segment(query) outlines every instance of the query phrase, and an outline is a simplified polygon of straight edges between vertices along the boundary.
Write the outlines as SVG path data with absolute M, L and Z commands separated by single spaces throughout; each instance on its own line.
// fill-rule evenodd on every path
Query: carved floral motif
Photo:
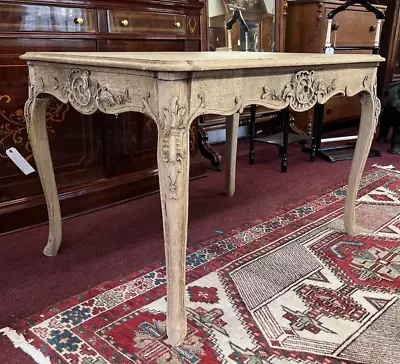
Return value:
M 308 110 L 314 106 L 318 102 L 326 98 L 335 91 L 335 78 L 329 86 L 324 81 L 314 77 L 314 71 L 300 71 L 293 77 L 292 82 L 286 85 L 283 91 L 279 93 L 274 90 L 272 90 L 266 86 L 264 88 L 264 93 L 261 98 L 281 102 L 290 106 L 292 110 L 300 112 Z
M 0 145 L 6 145 L 7 147 L 16 146 L 14 147 L 22 146 L 23 150 L 19 151 L 24 154 L 27 152 L 25 157 L 28 161 L 32 156 L 32 150 L 27 134 L 27 125 L 25 121 L 24 112 L 22 109 L 18 109 L 14 112 L 7 114 L 5 110 L 1 106 L 2 102 L 9 104 L 12 100 L 10 96 L 6 95 L 2 95 L 0 98 Z M 55 131 L 53 127 L 53 123 L 63 122 L 70 106 L 59 102 L 49 104 L 46 116 L 47 128 L 49 133 L 55 134 Z M 8 158 L 3 147 L 0 151 L 0 158 Z M 30 106 L 33 100 L 29 100 L 29 104 Z

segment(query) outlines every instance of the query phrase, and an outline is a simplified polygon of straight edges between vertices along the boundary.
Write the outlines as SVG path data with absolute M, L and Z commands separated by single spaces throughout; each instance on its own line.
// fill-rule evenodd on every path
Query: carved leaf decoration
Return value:
M 375 129 L 378 125 L 379 118 L 381 111 L 381 102 L 379 98 L 377 96 L 377 82 L 375 82 L 372 88 L 372 95 L 374 99 L 375 105 Z
M 126 90 L 124 94 L 116 95 L 115 95 L 106 88 L 105 87 L 101 88 L 99 85 L 98 87 L 96 100 L 98 105 L 103 109 L 111 108 L 117 106 L 123 105 L 131 102 L 132 101 L 129 95 L 129 90 Z
M 182 171 L 182 163 L 185 157 L 186 159 L 184 143 L 187 143 L 186 133 L 185 118 L 187 114 L 187 111 L 185 107 L 180 107 L 178 101 L 178 97 L 174 97 L 171 101 L 169 108 L 164 108 L 163 113 L 163 123 L 162 125 L 163 141 L 162 151 L 163 155 L 163 160 L 168 171 L 168 175 L 170 196 L 171 199 L 178 199 L 177 177 Z
M 113 105 L 116 103 L 114 97 L 111 92 L 108 91 L 107 88 L 99 88 L 97 94 L 97 100 L 101 102 L 107 103 L 107 104 L 112 106 Z

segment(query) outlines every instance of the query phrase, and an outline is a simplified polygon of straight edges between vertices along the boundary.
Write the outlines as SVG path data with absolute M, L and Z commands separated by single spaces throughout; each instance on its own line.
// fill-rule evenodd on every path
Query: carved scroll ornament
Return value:
M 301 112 L 306 111 L 313 107 L 317 102 L 321 102 L 335 93 L 335 85 L 336 81 L 335 78 L 329 86 L 322 80 L 314 77 L 314 71 L 301 71 L 296 73 L 291 82 L 284 87 L 283 91 L 278 93 L 266 86 L 264 88 L 264 92 L 261 99 L 271 101 L 275 104 L 285 106 L 289 106 L 294 111 Z
M 93 113 L 98 109 L 105 113 L 116 113 L 125 106 L 127 106 L 132 102 L 128 88 L 123 92 L 117 93 L 109 91 L 106 87 L 102 87 L 96 82 L 92 80 L 90 71 L 86 70 L 76 69 L 75 70 L 71 70 L 67 81 L 63 84 L 59 81 L 57 77 L 54 77 L 54 83 L 51 89 L 55 92 L 61 92 L 61 98 L 68 101 L 74 108 L 83 113 L 89 114 Z

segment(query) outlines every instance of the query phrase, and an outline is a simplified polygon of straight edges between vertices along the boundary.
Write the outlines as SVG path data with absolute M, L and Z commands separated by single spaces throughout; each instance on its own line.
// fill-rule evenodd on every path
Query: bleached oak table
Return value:
M 376 79 L 377 67 L 384 59 L 377 55 L 338 55 L 228 52 L 206 52 L 202 53 L 27 53 L 21 57 L 28 62 L 30 83 L 29 96 L 25 109 L 26 122 L 34 156 L 46 199 L 49 218 L 49 238 L 43 254 L 55 256 L 61 243 L 61 217 L 56 185 L 51 159 L 46 126 L 46 109 L 49 94 L 63 102 L 68 103 L 82 114 L 91 114 L 99 110 L 110 115 L 131 111 L 144 113 L 155 121 L 158 127 L 158 167 L 166 254 L 168 302 L 167 323 L 167 334 L 170 345 L 178 345 L 183 342 L 186 334 L 185 292 L 185 263 L 188 216 L 189 144 L 189 127 L 192 121 L 201 114 L 227 115 L 227 136 L 229 155 L 226 182 L 226 191 L 229 196 L 234 194 L 238 119 L 238 115 L 247 105 L 256 104 L 277 110 L 288 108 L 298 112 L 305 111 L 337 94 L 349 96 L 361 94 L 362 113 L 358 140 L 349 179 L 344 215 L 346 231 L 350 235 L 356 234 L 355 209 L 357 191 L 376 127 L 381 105 L 376 95 Z

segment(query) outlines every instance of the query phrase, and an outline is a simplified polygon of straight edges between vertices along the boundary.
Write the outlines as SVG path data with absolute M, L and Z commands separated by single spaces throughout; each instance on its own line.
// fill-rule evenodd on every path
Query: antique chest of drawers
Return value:
M 28 94 L 28 72 L 26 64 L 18 57 L 28 51 L 94 52 L 99 51 L 199 51 L 208 49 L 207 34 L 207 3 L 199 0 L 139 0 L 135 1 L 73 0 L 46 1 L 42 0 L 2 0 L 0 6 L 0 233 L 41 223 L 47 220 L 46 206 L 37 173 L 25 177 L 8 158 L 5 152 L 7 148 L 14 147 L 30 162 L 34 165 L 22 110 Z M 154 122 L 139 113 L 124 113 L 117 117 L 99 114 L 84 117 L 70 107 L 54 100 L 48 110 L 47 123 L 63 216 L 71 216 L 158 191 L 158 183 L 156 157 L 157 130 Z M 198 153 L 197 125 L 193 125 L 190 135 L 192 156 L 191 177 L 207 175 L 207 164 Z
M 327 16 L 329 12 L 341 5 L 344 1 L 330 0 L 288 0 L 288 11 L 286 26 L 285 51 L 290 52 L 319 53 L 323 52 L 328 23 Z M 365 10 L 361 5 L 349 7 L 346 11 L 337 14 L 333 20 L 331 32 L 331 39 L 333 46 L 342 47 L 348 47 L 373 46 L 375 37 L 376 25 L 375 15 Z M 326 103 L 324 119 L 325 123 L 342 122 L 359 118 L 361 113 L 361 106 L 358 96 L 351 98 L 335 97 Z M 296 126 L 310 135 L 313 121 L 313 109 L 305 113 L 294 113 Z M 349 52 L 361 53 L 370 51 L 351 50 L 340 53 Z M 386 6 L 377 6 L 381 11 L 385 11 Z

